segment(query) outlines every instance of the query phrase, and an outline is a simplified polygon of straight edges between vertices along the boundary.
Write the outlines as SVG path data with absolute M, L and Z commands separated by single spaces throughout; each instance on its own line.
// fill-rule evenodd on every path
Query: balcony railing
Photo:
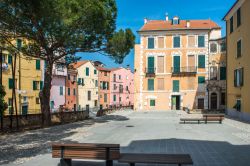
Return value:
M 145 68 L 146 77 L 155 77 L 156 68 Z
M 186 67 L 172 67 L 172 74 L 175 75 L 192 74 L 196 74 L 197 72 L 197 67 L 189 66 Z

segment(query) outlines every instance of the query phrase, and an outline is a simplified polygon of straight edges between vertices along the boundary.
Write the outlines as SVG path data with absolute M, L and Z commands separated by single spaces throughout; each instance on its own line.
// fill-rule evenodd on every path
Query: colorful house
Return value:
M 124 68 L 120 67 L 122 68 L 117 68 L 111 69 L 110 80 L 110 106 L 130 106 L 134 104 L 134 75 L 129 68 Z
M 90 61 L 80 61 L 71 65 L 77 70 L 78 94 L 78 100 L 77 102 L 78 106 L 78 110 L 85 110 L 89 108 L 92 111 L 96 111 L 99 109 L 98 92 L 98 71 L 95 67 L 93 63 Z
M 250 5 L 250 0 L 237 0 L 235 4 L 231 8 L 225 16 L 224 19 L 226 21 L 227 47 L 227 113 L 232 116 L 236 117 L 240 119 L 250 121 L 250 101 L 249 103 L 250 95 L 250 79 L 249 75 L 250 67 L 250 58 L 249 54 L 250 50 Z
M 76 111 L 77 109 L 77 95 L 78 97 L 77 88 L 77 70 L 72 67 L 74 66 L 70 65 L 69 66 L 67 70 L 66 87 L 66 110 L 71 111 Z
M 16 85 L 15 90 L 16 88 L 17 109 L 18 114 L 26 115 L 27 114 L 34 114 L 41 113 L 40 104 L 39 93 L 43 85 L 43 79 L 44 81 L 43 75 L 44 61 L 39 59 L 31 58 L 22 54 L 17 56 L 16 63 L 16 75 L 15 79 Z M 13 81 L 12 76 L 12 63 L 14 60 L 14 56 L 9 53 L 5 50 L 3 50 L 3 84 L 5 88 L 6 92 L 5 101 L 8 103 L 9 107 L 5 114 L 7 115 L 11 113 L 12 109 L 12 92 L 14 79 Z M 17 41 L 22 42 L 21 39 Z
M 66 97 L 66 85 L 67 69 L 64 65 L 56 64 L 53 66 L 52 75 L 52 83 L 50 101 L 50 108 L 52 112 L 59 111 L 60 106 L 61 107 L 65 107 Z
M 149 20 L 145 19 L 143 27 L 138 31 L 140 36 L 140 44 L 135 45 L 135 110 L 178 110 L 187 107 L 190 109 L 208 109 L 208 94 L 206 85 L 206 81 L 209 77 L 209 67 L 208 63 L 209 55 L 209 40 L 221 38 L 221 28 L 214 22 L 210 20 L 182 20 L 176 16 L 170 20 L 167 15 L 165 20 Z

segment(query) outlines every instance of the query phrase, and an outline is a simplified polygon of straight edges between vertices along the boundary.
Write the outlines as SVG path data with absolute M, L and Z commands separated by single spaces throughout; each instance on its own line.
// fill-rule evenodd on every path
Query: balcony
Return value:
M 186 67 L 172 67 L 171 71 L 172 69 L 172 75 L 176 76 L 181 75 L 195 75 L 197 72 L 197 67 L 188 66 Z
M 156 68 L 145 68 L 146 77 L 155 77 L 155 74 Z

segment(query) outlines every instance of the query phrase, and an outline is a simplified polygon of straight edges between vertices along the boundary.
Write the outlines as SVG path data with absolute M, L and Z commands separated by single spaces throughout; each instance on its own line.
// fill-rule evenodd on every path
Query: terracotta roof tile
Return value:
M 214 22 L 210 20 L 190 20 L 190 26 L 188 29 L 187 24 L 187 20 L 180 20 L 180 24 L 176 25 L 174 25 L 172 24 L 172 20 L 167 21 L 163 20 L 150 20 L 139 30 L 141 31 L 145 31 L 162 30 L 173 30 L 190 29 L 220 29 L 221 27 L 217 24 Z
M 112 71 L 109 69 L 104 67 L 96 66 L 95 67 L 96 69 L 100 71 Z
M 90 61 L 85 60 L 83 61 L 79 61 L 75 63 L 72 63 L 72 65 L 74 68 L 78 68 L 83 65 L 87 63 L 88 62 Z

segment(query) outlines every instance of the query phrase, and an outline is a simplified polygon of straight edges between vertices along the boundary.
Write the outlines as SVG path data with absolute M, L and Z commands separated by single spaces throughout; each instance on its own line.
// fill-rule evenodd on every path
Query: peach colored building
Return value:
M 221 38 L 221 28 L 214 22 L 210 20 L 182 20 L 176 16 L 170 20 L 167 15 L 165 20 L 149 20 L 145 19 L 143 27 L 138 32 L 140 36 L 140 44 L 135 45 L 135 99 L 134 110 L 178 110 L 187 107 L 190 109 L 208 109 L 208 94 L 206 85 L 206 81 L 209 77 L 209 65 L 208 61 L 209 57 L 209 40 Z

